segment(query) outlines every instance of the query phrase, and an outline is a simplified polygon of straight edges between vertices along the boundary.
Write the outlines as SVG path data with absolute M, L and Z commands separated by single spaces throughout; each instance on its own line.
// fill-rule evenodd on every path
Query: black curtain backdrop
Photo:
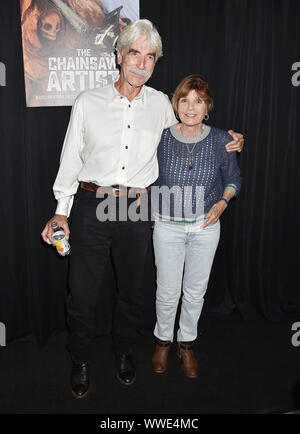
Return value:
M 300 60 L 300 38 L 299 31 L 300 1 L 294 0 L 140 0 L 141 18 L 148 18 L 156 24 L 163 39 L 165 55 L 156 66 L 150 85 L 170 95 L 180 80 L 190 73 L 200 73 L 208 80 L 214 92 L 215 106 L 208 124 L 227 129 L 231 128 L 244 133 L 246 140 L 245 148 L 239 159 L 243 177 L 243 185 L 239 198 L 231 202 L 222 219 L 222 233 L 210 280 L 204 311 L 228 314 L 236 308 L 245 320 L 263 317 L 273 321 L 279 320 L 287 311 L 300 312 L 300 295 L 298 279 L 299 262 L 299 154 L 300 88 L 291 85 L 292 64 Z M 60 153 L 70 114 L 70 107 L 26 108 L 23 71 L 19 0 L 1 0 L 0 61 L 6 64 L 7 86 L 0 88 L 1 174 L 2 199 L 1 210 L 1 266 L 0 321 L 6 324 L 8 341 L 27 335 L 33 335 L 39 344 L 44 344 L 53 332 L 65 328 L 65 299 L 67 288 L 68 259 L 58 257 L 54 249 L 41 241 L 40 233 L 45 223 L 53 214 L 55 207 L 52 187 L 58 168 Z M 115 286 L 111 264 L 100 289 L 97 320 L 99 333 L 109 333 Z M 145 299 L 142 329 L 150 333 L 154 324 L 155 273 L 152 248 L 150 244 L 148 258 L 145 268 Z

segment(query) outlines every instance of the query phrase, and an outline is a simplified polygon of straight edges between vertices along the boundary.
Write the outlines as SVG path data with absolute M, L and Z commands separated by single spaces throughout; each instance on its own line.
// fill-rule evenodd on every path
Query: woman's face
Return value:
M 203 119 L 207 112 L 207 106 L 203 99 L 199 95 L 196 90 L 190 90 L 187 96 L 180 98 L 178 102 L 178 114 L 182 124 L 189 126 L 195 126 L 201 124 Z

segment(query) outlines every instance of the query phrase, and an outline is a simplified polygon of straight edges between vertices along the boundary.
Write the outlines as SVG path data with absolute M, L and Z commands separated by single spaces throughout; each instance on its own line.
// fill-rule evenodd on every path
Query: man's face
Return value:
M 154 50 L 150 48 L 147 41 L 146 36 L 142 36 L 131 46 L 127 46 L 122 55 L 118 50 L 117 60 L 121 67 L 120 79 L 125 81 L 133 87 L 137 88 L 141 86 L 146 83 L 151 76 L 155 66 L 155 59 L 156 55 Z

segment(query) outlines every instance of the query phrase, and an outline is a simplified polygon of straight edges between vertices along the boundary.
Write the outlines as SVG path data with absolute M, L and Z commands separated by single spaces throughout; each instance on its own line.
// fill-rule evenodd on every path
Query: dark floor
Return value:
M 151 368 L 151 358 L 153 347 L 153 337 L 140 337 L 134 353 L 137 370 L 137 377 L 135 383 L 129 387 L 121 385 L 116 378 L 114 357 L 111 351 L 111 341 L 109 336 L 98 338 L 95 347 L 95 355 L 92 366 L 92 384 L 88 398 L 79 401 L 73 397 L 69 387 L 70 360 L 65 350 L 65 332 L 57 333 L 49 341 L 46 347 L 38 348 L 33 340 L 16 341 L 0 348 L 0 413 L 88 413 L 107 414 L 118 413 L 145 414 L 149 413 L 168 414 L 239 413 L 281 413 L 300 409 L 300 347 L 294 347 L 291 342 L 292 332 L 292 324 L 300 320 L 300 314 L 287 317 L 283 321 L 276 323 L 262 321 L 244 322 L 238 314 L 225 317 L 212 315 L 200 323 L 201 333 L 195 351 L 199 361 L 199 377 L 195 380 L 186 378 L 183 374 L 180 362 L 176 355 L 175 343 L 170 353 L 168 371 L 164 374 L 153 374 Z

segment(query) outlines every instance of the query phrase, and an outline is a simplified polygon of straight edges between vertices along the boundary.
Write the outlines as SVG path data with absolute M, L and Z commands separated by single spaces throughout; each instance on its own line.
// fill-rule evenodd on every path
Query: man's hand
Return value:
M 51 227 L 51 222 L 56 221 L 59 226 L 64 230 L 67 241 L 69 238 L 70 232 L 68 223 L 67 218 L 66 216 L 62 215 L 55 214 L 54 217 L 49 220 L 46 224 L 41 234 L 42 237 L 45 243 L 46 242 L 47 244 L 47 237 L 54 247 L 55 246 L 55 242 L 52 238 L 53 231 Z
M 204 228 L 208 226 L 208 225 L 212 223 L 216 223 L 219 219 L 222 214 L 226 208 L 226 204 L 225 201 L 221 200 L 212 206 L 208 213 L 205 216 L 206 221 L 203 225 L 202 227 Z
M 244 137 L 242 134 L 234 132 L 233 130 L 229 130 L 228 133 L 232 136 L 234 140 L 226 144 L 225 149 L 226 147 L 227 152 L 233 152 L 235 151 L 240 152 L 243 150 L 244 142 Z

